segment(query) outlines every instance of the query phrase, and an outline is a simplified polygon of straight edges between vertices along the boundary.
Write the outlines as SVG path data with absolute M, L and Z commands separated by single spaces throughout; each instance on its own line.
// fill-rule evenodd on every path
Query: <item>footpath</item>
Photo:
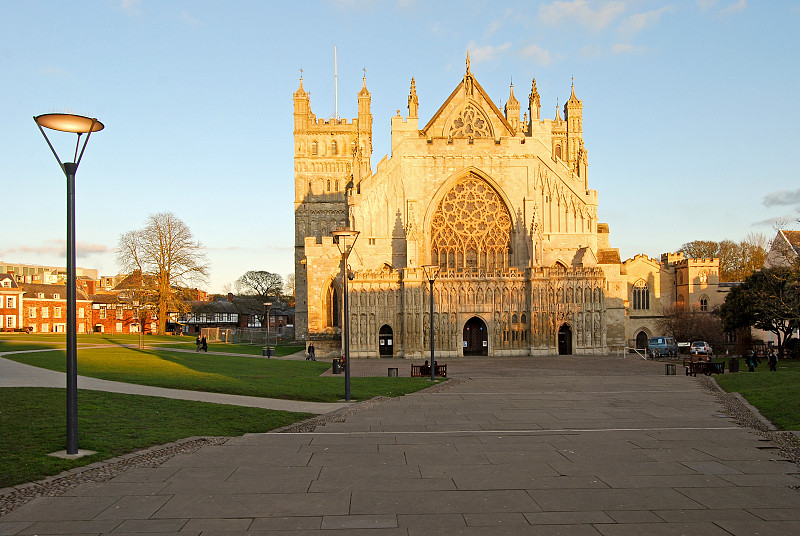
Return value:
M 401 398 L 364 402 L 312 426 L 210 441 L 189 452 L 179 451 L 148 466 L 136 466 L 30 500 L 0 517 L 0 535 L 149 533 L 153 534 L 374 535 L 643 535 L 800 535 L 800 471 L 763 432 L 739 424 L 740 418 L 703 384 L 708 379 L 665 375 L 663 363 L 610 357 L 565 356 L 540 358 L 464 358 L 447 360 L 450 382 Z M 366 374 L 364 366 L 386 376 L 387 361 L 352 362 L 353 374 Z

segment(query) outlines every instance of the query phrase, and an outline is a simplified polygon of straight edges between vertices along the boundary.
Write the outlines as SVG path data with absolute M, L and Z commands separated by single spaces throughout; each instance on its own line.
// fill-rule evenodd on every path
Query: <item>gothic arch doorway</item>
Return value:
M 558 335 L 558 355 L 572 355 L 572 331 L 570 325 L 565 323 L 559 328 Z
M 642 349 L 647 350 L 649 337 L 647 333 L 642 330 L 637 333 L 636 338 L 636 346 L 635 344 L 636 349 Z
M 488 356 L 488 334 L 486 324 L 479 317 L 471 317 L 465 324 L 463 330 L 463 356 Z
M 393 357 L 393 329 L 388 325 L 383 325 L 379 331 L 379 357 Z

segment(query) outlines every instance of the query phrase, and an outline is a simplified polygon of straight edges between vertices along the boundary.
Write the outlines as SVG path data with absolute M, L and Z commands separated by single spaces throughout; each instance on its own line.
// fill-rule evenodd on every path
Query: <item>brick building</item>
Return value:
M 24 328 L 22 313 L 22 299 L 24 291 L 18 287 L 15 278 L 12 274 L 0 274 L 0 331 L 14 331 Z
M 66 285 L 58 285 L 27 283 L 22 283 L 18 285 L 24 293 L 22 305 L 22 317 L 23 325 L 36 333 L 66 333 L 67 317 Z M 92 303 L 87 294 L 82 289 L 76 289 L 76 325 L 78 334 L 91 332 L 92 318 Z

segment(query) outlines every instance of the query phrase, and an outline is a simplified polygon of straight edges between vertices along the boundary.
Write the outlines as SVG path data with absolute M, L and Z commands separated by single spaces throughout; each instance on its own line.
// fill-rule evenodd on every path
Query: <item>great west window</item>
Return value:
M 507 268 L 510 250 L 511 228 L 511 217 L 504 203 L 496 191 L 487 183 L 478 177 L 470 175 L 461 180 L 443 197 L 434 214 L 431 227 L 432 261 L 443 269 L 458 272 L 476 270 L 502 270 Z

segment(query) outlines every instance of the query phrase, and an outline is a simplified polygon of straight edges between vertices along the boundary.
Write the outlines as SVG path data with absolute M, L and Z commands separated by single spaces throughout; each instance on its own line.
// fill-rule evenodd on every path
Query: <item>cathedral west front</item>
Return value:
M 311 111 L 310 99 L 301 82 L 294 96 L 296 338 L 314 343 L 318 355 L 339 355 L 344 318 L 341 254 L 330 232 L 344 228 L 360 232 L 346 263 L 351 358 L 393 357 L 426 358 L 430 348 L 430 284 L 423 266 L 438 266 L 433 288 L 433 328 L 437 357 L 578 354 L 601 355 L 628 345 L 630 340 L 657 334 L 650 315 L 638 313 L 640 324 L 631 324 L 631 293 L 637 284 L 651 292 L 662 281 L 664 298 L 677 264 L 645 263 L 637 257 L 635 282 L 629 276 L 617 249 L 610 246 L 608 225 L 597 221 L 598 193 L 589 186 L 587 150 L 583 140 L 583 105 L 572 88 L 570 97 L 551 119 L 542 118 L 539 95 L 534 78 L 523 110 L 512 85 L 504 110 L 500 110 L 473 76 L 468 57 L 464 77 L 428 121 L 421 125 L 415 79 L 411 79 L 407 116 L 391 117 L 391 155 L 383 158 L 373 172 L 371 96 L 365 82 L 358 94 L 358 117 L 351 119 L 318 119 Z

